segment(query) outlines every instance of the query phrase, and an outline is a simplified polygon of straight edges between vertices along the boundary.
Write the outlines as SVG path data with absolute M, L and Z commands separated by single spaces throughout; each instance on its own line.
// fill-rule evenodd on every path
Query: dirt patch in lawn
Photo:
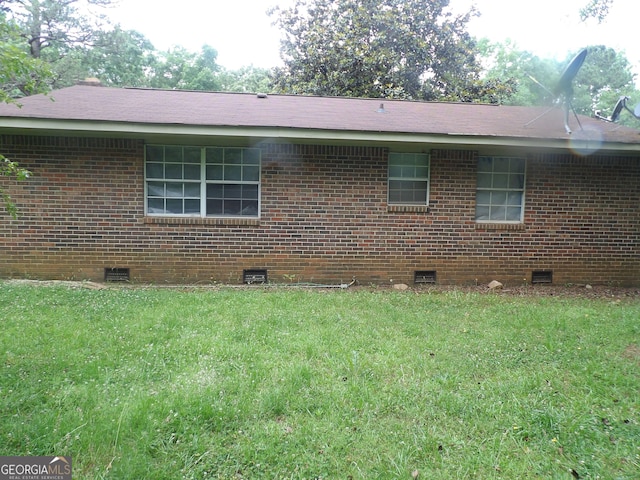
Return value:
M 640 347 L 636 344 L 631 344 L 627 347 L 626 347 L 622 354 L 623 357 L 630 360 L 634 361 L 639 364 L 640 364 Z
M 634 300 L 640 300 L 640 287 L 633 287 L 629 288 L 621 287 L 581 285 L 564 286 L 548 285 L 526 285 L 515 287 L 505 286 L 501 288 L 490 289 L 486 285 L 472 286 L 451 286 L 430 285 L 426 286 L 407 286 L 406 291 L 416 293 L 431 293 L 455 291 L 505 296 L 538 297 L 564 297 L 606 299 L 613 301 Z M 320 285 L 311 286 L 303 284 L 236 285 L 214 284 L 182 285 L 159 285 L 135 283 L 109 283 L 86 281 L 41 280 L 7 279 L 0 282 L 46 286 L 65 286 L 71 288 L 80 288 L 98 290 L 102 289 L 141 288 L 173 288 L 179 290 L 234 288 L 258 289 L 263 288 L 304 288 L 323 289 Z M 345 288 L 336 288 L 340 285 L 326 285 L 326 290 L 363 290 L 390 290 L 391 286 L 356 285 Z

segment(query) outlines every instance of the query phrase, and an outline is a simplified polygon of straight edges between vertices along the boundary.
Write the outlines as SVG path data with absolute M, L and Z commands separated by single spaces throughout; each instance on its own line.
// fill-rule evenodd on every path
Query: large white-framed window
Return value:
M 388 162 L 388 201 L 389 205 L 400 205 L 423 206 L 428 205 L 429 195 L 429 174 L 430 170 L 429 159 L 429 155 L 422 153 L 400 153 L 390 152 Z
M 478 160 L 476 201 L 476 212 L 475 217 L 477 222 L 494 223 L 522 223 L 524 218 L 526 159 L 517 157 L 503 157 L 481 156 Z
M 147 145 L 145 149 L 145 214 L 150 216 L 195 217 L 240 217 L 258 218 L 260 211 L 260 181 L 261 151 L 255 148 L 227 147 L 207 147 L 160 145 Z

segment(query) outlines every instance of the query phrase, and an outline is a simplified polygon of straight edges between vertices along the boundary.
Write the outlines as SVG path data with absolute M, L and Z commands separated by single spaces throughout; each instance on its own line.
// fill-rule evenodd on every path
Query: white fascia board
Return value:
M 307 129 L 282 127 L 242 126 L 209 126 L 174 124 L 149 124 L 117 122 L 85 121 L 11 117 L 0 117 L 0 133 L 8 134 L 12 133 L 52 135 L 110 136 L 129 138 L 189 137 L 196 138 L 217 137 L 231 139 L 266 139 L 282 142 L 311 143 L 319 142 L 324 144 L 331 142 L 346 144 L 386 145 L 391 144 L 431 144 L 447 146 L 476 147 L 523 147 L 549 149 L 576 149 L 571 137 L 554 139 L 522 137 L 488 136 L 461 134 L 444 134 L 359 131 Z M 640 152 L 640 143 L 604 143 L 598 150 L 625 153 Z

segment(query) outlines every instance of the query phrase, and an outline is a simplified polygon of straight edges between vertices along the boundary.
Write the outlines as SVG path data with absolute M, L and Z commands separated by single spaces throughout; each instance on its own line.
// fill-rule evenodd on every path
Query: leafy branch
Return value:
M 12 161 L 0 154 L 0 176 L 4 176 L 14 178 L 19 181 L 23 181 L 29 178 L 31 174 L 30 171 L 19 166 L 17 162 Z M 18 215 L 18 211 L 17 207 L 8 194 L 0 187 L 0 196 L 5 204 L 6 211 L 15 219 Z

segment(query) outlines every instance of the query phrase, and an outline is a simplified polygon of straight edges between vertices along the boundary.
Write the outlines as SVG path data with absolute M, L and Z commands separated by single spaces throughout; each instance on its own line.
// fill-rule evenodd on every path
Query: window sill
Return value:
M 521 231 L 526 229 L 526 225 L 523 223 L 475 223 L 475 230 L 487 230 L 496 231 L 500 230 L 505 231 Z
M 430 213 L 430 207 L 426 205 L 387 205 L 387 212 L 400 213 Z
M 186 225 L 227 225 L 250 226 L 255 226 L 260 225 L 260 218 L 244 218 L 204 217 L 172 217 L 150 216 L 144 216 L 144 224 Z

